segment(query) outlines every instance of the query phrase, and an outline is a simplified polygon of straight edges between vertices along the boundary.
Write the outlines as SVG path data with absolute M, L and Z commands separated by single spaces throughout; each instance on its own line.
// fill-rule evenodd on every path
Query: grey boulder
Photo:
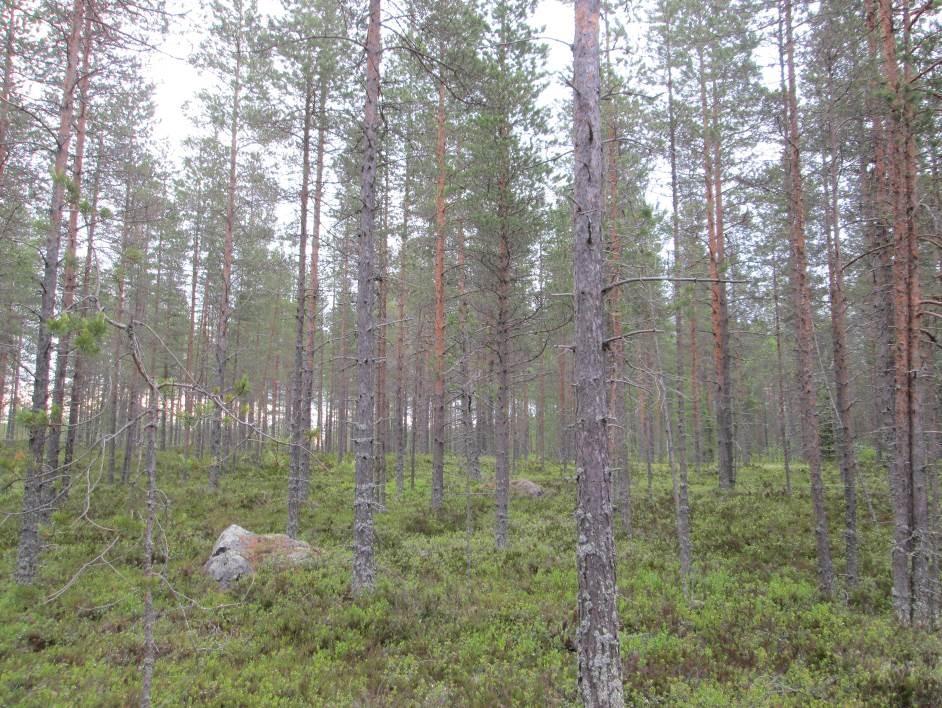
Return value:
M 302 564 L 314 557 L 318 552 L 305 542 L 293 539 L 283 534 L 256 534 L 240 526 L 233 524 L 226 528 L 219 536 L 214 546 L 210 557 L 204 565 L 203 570 L 224 587 L 228 587 L 239 578 L 254 573 L 266 562 L 279 566 L 294 566 Z

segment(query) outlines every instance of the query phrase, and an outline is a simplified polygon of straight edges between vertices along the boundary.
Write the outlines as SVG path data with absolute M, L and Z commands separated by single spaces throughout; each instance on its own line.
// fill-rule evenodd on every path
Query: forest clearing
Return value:
M 617 708 L 627 705 L 942 705 L 942 490 L 939 480 L 942 433 L 942 17 L 937 0 L 3 0 L 0 28 L 0 705 L 576 705 Z

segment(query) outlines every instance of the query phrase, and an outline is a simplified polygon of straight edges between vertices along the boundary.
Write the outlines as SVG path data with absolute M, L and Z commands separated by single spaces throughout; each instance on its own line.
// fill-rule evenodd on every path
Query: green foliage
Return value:
M 465 483 L 456 460 L 446 460 L 446 504 L 439 516 L 428 513 L 430 461 L 420 455 L 416 489 L 396 500 L 391 482 L 387 510 L 377 516 L 379 583 L 371 595 L 355 599 L 349 593 L 353 476 L 349 460 L 337 466 L 334 456 L 314 455 L 309 502 L 302 511 L 302 537 L 322 551 L 310 565 L 284 573 L 269 567 L 225 593 L 199 571 L 219 531 L 232 522 L 260 532 L 283 531 L 288 449 L 271 445 L 256 464 L 246 460 L 214 496 L 205 492 L 208 463 L 171 450 L 159 452 L 160 518 L 169 556 L 157 555 L 167 582 L 152 586 L 159 608 L 154 696 L 163 704 L 260 705 L 576 705 L 575 631 L 574 484 L 555 466 L 520 459 L 518 469 L 545 487 L 545 497 L 511 499 L 511 546 L 504 554 L 493 551 L 493 503 L 486 483 L 471 485 L 471 536 L 465 535 Z M 691 484 L 696 562 L 691 601 L 684 597 L 678 577 L 669 473 L 657 466 L 653 499 L 636 493 L 634 537 L 618 536 L 620 637 L 628 700 L 630 704 L 719 706 L 934 705 L 942 699 L 942 639 L 896 626 L 888 603 L 887 529 L 862 523 L 861 549 L 865 580 L 846 604 L 823 602 L 816 591 L 814 542 L 808 496 L 781 494 L 781 467 L 757 464 L 741 471 L 735 493 L 718 495 L 713 475 L 696 476 Z M 85 500 L 75 497 L 55 517 L 40 584 L 25 590 L 8 583 L 0 591 L 0 704 L 35 706 L 86 703 L 117 705 L 135 702 L 140 684 L 144 577 L 142 568 L 143 492 L 138 486 L 100 486 L 92 496 L 87 521 L 77 519 Z M 18 479 L 26 459 L 23 449 L 0 451 L 0 481 Z M 42 602 L 117 537 L 106 565 L 93 565 L 54 602 Z M 0 557 L 9 569 L 17 553 L 15 525 L 0 526 Z M 880 470 L 866 470 L 867 485 L 881 514 L 886 513 L 886 487 Z M 839 519 L 840 488 L 829 489 L 829 511 Z M 0 492 L 5 507 L 16 505 L 18 483 Z M 796 470 L 795 489 L 808 485 Z
M 79 350 L 86 354 L 97 354 L 100 350 L 101 345 L 107 331 L 107 324 L 103 313 L 96 313 L 94 316 L 82 318 L 82 324 L 76 336 L 75 343 Z
M 123 254 L 123 258 L 127 263 L 134 264 L 139 264 L 143 262 L 145 257 L 145 252 L 139 247 L 132 245 L 127 245 Z
M 37 429 L 48 424 L 48 417 L 46 411 L 42 410 L 37 410 L 25 408 L 20 408 L 16 414 L 16 419 L 19 424 L 25 427 L 29 430 Z
M 233 395 L 236 397 L 243 397 L 247 395 L 251 392 L 251 386 L 247 374 L 242 374 L 238 380 L 233 384 Z
M 65 312 L 56 317 L 49 320 L 47 324 L 52 333 L 60 337 L 67 335 L 73 336 L 75 345 L 81 352 L 90 355 L 98 354 L 102 342 L 107 331 L 107 323 L 102 313 L 96 313 L 90 316 L 83 316 L 73 312 Z

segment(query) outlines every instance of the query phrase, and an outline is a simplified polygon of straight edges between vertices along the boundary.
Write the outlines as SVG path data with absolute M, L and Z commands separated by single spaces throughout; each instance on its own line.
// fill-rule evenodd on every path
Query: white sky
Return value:
M 158 51 L 150 53 L 145 64 L 145 74 L 155 87 L 155 137 L 161 144 L 163 153 L 173 165 L 180 167 L 184 153 L 184 140 L 195 131 L 189 116 L 198 112 L 197 93 L 212 84 L 212 78 L 201 74 L 189 61 L 200 45 L 208 22 L 199 0 L 167 0 L 167 12 L 176 17 Z M 555 114 L 571 94 L 571 88 L 564 82 L 572 56 L 570 45 L 573 38 L 573 7 L 561 0 L 540 0 L 530 23 L 538 28 L 543 28 L 540 35 L 547 45 L 547 71 L 549 80 L 540 102 Z M 282 234 L 298 221 L 297 200 L 282 200 L 276 207 L 278 223 L 274 226 L 276 234 Z M 322 236 L 328 238 L 335 225 L 331 217 L 330 205 L 336 195 L 328 188 L 324 196 L 326 204 Z M 257 0 L 262 14 L 277 14 L 282 6 L 280 0 Z M 296 178 L 287 171 L 280 180 L 290 187 L 290 180 Z M 291 250 L 293 245 L 284 244 Z
M 170 30 L 161 46 L 161 52 L 150 53 L 146 66 L 147 76 L 155 85 L 156 119 L 156 138 L 167 143 L 169 155 L 178 156 L 182 153 L 182 143 L 192 128 L 185 109 L 187 102 L 193 102 L 198 91 L 210 83 L 187 60 L 197 50 L 202 37 L 201 4 L 196 0 L 168 0 L 167 10 L 178 18 L 171 23 Z M 554 76 L 543 98 L 547 105 L 555 105 L 568 98 L 570 90 L 556 74 L 566 71 L 571 59 L 570 43 L 573 37 L 573 7 L 558 0 L 541 0 L 532 19 L 532 25 L 546 27 L 542 36 L 548 38 L 548 71 Z M 259 7 L 262 12 L 276 12 L 281 4 L 276 0 L 260 0 Z
M 167 145 L 163 153 L 173 160 L 181 159 L 183 141 L 193 130 L 186 108 L 187 102 L 194 103 L 199 90 L 211 82 L 187 61 L 198 48 L 208 22 L 199 0 L 167 0 L 167 11 L 176 18 L 162 44 L 161 51 L 149 53 L 145 72 L 155 86 L 156 120 L 155 132 L 158 139 Z M 571 0 L 539 0 L 530 24 L 542 28 L 541 36 L 548 50 L 546 68 L 550 78 L 540 102 L 554 113 L 570 98 L 571 90 L 565 83 L 571 61 L 571 44 L 573 37 L 573 10 Z M 670 183 L 666 161 L 657 156 L 649 156 L 652 161 L 649 165 L 650 177 L 646 193 L 647 201 L 665 211 L 670 208 Z M 771 88 L 778 86 L 777 50 L 765 42 L 758 47 L 756 57 L 765 83 Z M 632 43 L 644 42 L 651 27 L 632 16 L 637 13 L 630 13 L 621 17 Z M 279 219 L 283 227 L 296 218 L 295 206 L 284 203 L 279 210 Z M 281 0 L 258 0 L 260 12 L 277 15 L 281 7 Z M 776 144 L 762 147 L 773 159 L 779 148 Z M 196 105 L 189 112 L 195 112 Z

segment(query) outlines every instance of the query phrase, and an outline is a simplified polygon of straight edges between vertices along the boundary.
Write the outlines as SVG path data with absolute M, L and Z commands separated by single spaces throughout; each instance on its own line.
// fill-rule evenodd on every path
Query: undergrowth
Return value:
M 354 599 L 349 592 L 353 475 L 351 465 L 325 457 L 315 469 L 302 519 L 302 538 L 322 550 L 310 565 L 285 572 L 267 569 L 223 592 L 200 571 L 218 533 L 231 522 L 258 532 L 282 532 L 285 524 L 286 474 L 284 460 L 270 454 L 257 463 L 246 460 L 211 494 L 202 467 L 170 452 L 160 455 L 160 561 L 165 581 L 156 587 L 158 657 L 153 694 L 157 705 L 204 704 L 224 706 L 365 705 L 569 705 L 577 702 L 574 635 L 575 621 L 574 483 L 554 464 L 520 463 L 518 473 L 544 486 L 543 498 L 512 498 L 510 549 L 497 553 L 492 542 L 493 504 L 486 482 L 472 486 L 470 537 L 466 529 L 465 484 L 455 460 L 448 460 L 445 509 L 437 516 L 429 511 L 430 460 L 419 458 L 416 487 L 397 499 L 390 479 L 387 508 L 376 515 L 378 582 L 375 593 Z M 890 520 L 885 483 L 873 468 L 866 479 L 878 519 L 861 506 L 861 584 L 830 603 L 816 592 L 814 545 L 806 476 L 796 472 L 792 497 L 782 494 L 782 469 L 774 465 L 754 465 L 740 470 L 735 493 L 722 494 L 707 470 L 691 478 L 695 572 L 690 599 L 681 593 L 669 473 L 658 467 L 652 497 L 640 475 L 634 490 L 633 536 L 617 528 L 620 634 L 627 698 L 633 705 L 939 705 L 942 701 L 942 639 L 899 628 L 891 618 L 888 560 Z M 0 526 L 0 705 L 125 705 L 137 702 L 143 641 L 142 596 L 143 478 L 126 485 L 97 485 L 85 516 L 85 479 L 46 530 L 41 578 L 34 587 L 18 588 L 10 580 L 16 552 L 17 518 L 12 514 Z M 24 453 L 8 448 L 0 453 L 0 503 L 5 510 L 18 509 Z M 843 561 L 841 492 L 836 470 L 827 479 L 833 547 L 839 571 Z M 114 542 L 103 559 L 86 567 L 66 590 L 65 584 Z

